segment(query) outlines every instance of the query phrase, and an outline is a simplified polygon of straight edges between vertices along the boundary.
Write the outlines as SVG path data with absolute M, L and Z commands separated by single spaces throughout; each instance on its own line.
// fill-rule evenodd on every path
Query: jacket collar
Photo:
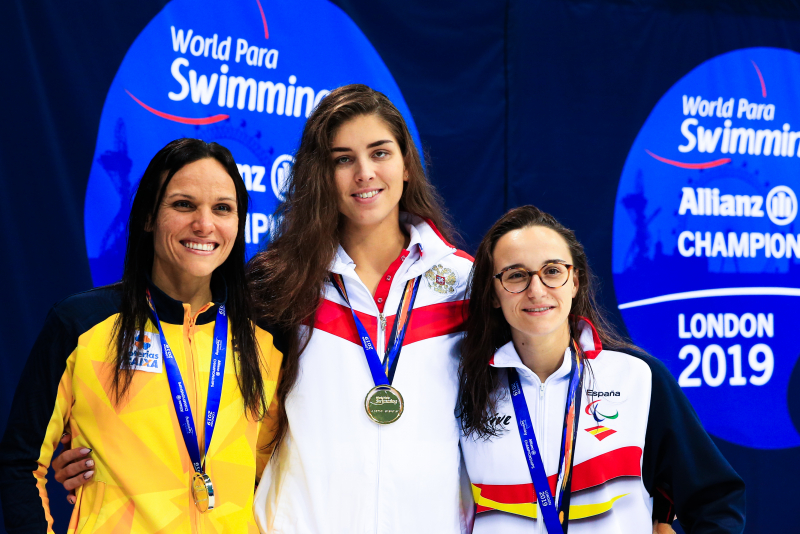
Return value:
M 512 341 L 510 341 L 497 350 L 489 365 L 498 368 L 514 368 L 536 381 L 540 379 L 523 363 L 514 346 Z M 565 351 L 561 365 L 547 380 L 557 380 L 568 376 L 570 372 L 572 363 L 571 352 L 569 346 Z
M 574 316 L 577 320 L 578 342 L 588 359 L 594 359 L 603 350 L 600 338 L 594 326 L 588 319 L 578 316 Z M 520 357 L 514 347 L 511 340 L 497 350 L 488 364 L 494 367 L 501 368 L 515 367 L 521 369 L 528 369 L 522 362 Z M 554 376 L 564 371 L 565 365 L 569 362 L 569 358 L 564 358 L 564 362 Z M 566 371 L 569 372 L 568 365 Z
M 408 248 L 410 252 L 408 259 L 415 262 L 407 273 L 407 278 L 413 278 L 427 271 L 447 256 L 455 252 L 456 248 L 449 244 L 441 235 L 432 222 L 406 212 L 400 212 L 400 223 L 404 226 L 410 237 L 410 242 Z M 333 273 L 345 275 L 354 273 L 355 263 L 339 244 L 333 263 L 328 270 Z
M 588 359 L 594 359 L 603 349 L 601 340 L 594 326 L 587 318 L 580 316 L 573 316 L 577 319 L 578 341 L 585 354 Z
M 153 283 L 149 275 L 147 277 L 147 284 L 159 317 L 161 322 L 171 324 L 183 324 L 185 312 L 183 303 L 174 299 L 165 293 Z M 227 287 L 225 279 L 221 274 L 213 273 L 211 281 L 212 301 L 207 309 L 198 315 L 195 324 L 200 325 L 207 324 L 213 322 L 216 317 L 217 307 L 225 303 L 227 299 Z

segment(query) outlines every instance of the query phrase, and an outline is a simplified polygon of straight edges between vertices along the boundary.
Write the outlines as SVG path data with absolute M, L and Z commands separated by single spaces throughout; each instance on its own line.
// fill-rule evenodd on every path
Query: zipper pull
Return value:
M 385 331 L 386 327 L 386 319 L 383 313 L 379 313 L 379 318 L 381 331 Z
M 544 383 L 540 384 L 540 399 L 543 399 L 545 387 Z

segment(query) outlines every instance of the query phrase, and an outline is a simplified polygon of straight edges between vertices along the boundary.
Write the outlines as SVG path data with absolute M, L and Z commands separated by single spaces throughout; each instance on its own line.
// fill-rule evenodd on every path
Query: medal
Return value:
M 195 472 L 192 479 L 192 495 L 196 506 L 202 514 L 214 508 L 215 504 L 215 497 L 213 485 L 211 479 L 207 474 L 200 472 Z
M 196 506 L 202 514 L 215 508 L 215 493 L 211 479 L 205 472 L 205 456 L 201 459 L 194 420 L 183 380 L 173 354 L 168 344 L 148 289 L 147 297 L 161 340 L 164 365 L 177 416 L 185 444 L 195 472 L 190 485 L 191 493 Z M 205 454 L 208 453 L 220 403 L 224 374 L 227 345 L 227 332 L 228 324 L 225 306 L 219 305 L 216 318 L 206 408 L 205 427 Z
M 338 274 L 330 274 L 334 286 L 350 307 L 375 387 L 370 390 L 365 399 L 365 409 L 369 418 L 376 423 L 384 425 L 392 423 L 398 420 L 404 411 L 404 401 L 398 390 L 391 385 L 399 358 L 403 341 L 410 318 L 420 281 L 422 276 L 408 281 L 401 299 L 395 319 L 389 344 L 389 349 L 383 362 L 382 362 L 364 326 L 350 304 L 342 276 Z
M 368 415 L 373 421 L 379 424 L 389 424 L 394 422 L 399 419 L 403 412 L 403 399 L 400 393 L 396 389 L 391 386 L 379 385 L 370 390 L 365 399 L 365 408 Z

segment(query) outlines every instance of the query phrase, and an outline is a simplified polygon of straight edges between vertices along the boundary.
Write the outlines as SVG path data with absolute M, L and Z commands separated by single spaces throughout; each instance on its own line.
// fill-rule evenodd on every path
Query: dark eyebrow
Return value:
M 550 259 L 543 261 L 541 265 L 543 266 L 547 264 L 554 263 L 563 264 L 567 264 L 567 262 L 563 260 L 559 259 Z M 515 263 L 507 266 L 502 269 L 521 268 L 528 269 L 525 265 L 521 263 Z
M 182 192 L 174 192 L 166 198 L 170 199 L 177 196 L 186 198 L 190 200 L 195 200 L 193 196 Z
M 387 139 L 383 140 L 379 140 L 369 144 L 366 148 L 371 148 L 383 145 L 383 144 L 392 143 L 394 141 Z M 345 147 L 333 147 L 330 151 L 334 153 L 337 152 L 345 152 L 352 151 L 352 149 Z
M 385 144 L 389 143 L 393 143 L 393 141 L 391 140 L 385 139 L 387 140 L 382 140 L 376 141 L 368 145 L 367 148 L 371 148 L 379 146 Z
M 191 200 L 195 200 L 194 196 L 181 192 L 175 192 L 168 196 L 167 199 L 171 199 L 175 197 L 182 197 Z M 235 198 L 229 197 L 218 197 L 216 200 L 217 202 L 222 201 L 227 201 L 236 202 Z

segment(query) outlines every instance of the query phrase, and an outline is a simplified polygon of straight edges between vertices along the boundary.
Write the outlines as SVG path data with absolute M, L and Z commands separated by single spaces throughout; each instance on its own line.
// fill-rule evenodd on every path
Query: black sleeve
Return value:
M 255 325 L 263 330 L 269 332 L 273 337 L 273 346 L 282 353 L 285 357 L 289 348 L 289 341 L 291 334 L 288 330 L 269 323 L 262 319 L 258 319 Z
M 0 446 L 0 499 L 2 503 L 5 528 L 9 534 L 47 533 L 48 526 L 45 504 L 40 496 L 34 474 L 39 467 L 38 462 L 56 404 L 60 381 L 66 368 L 66 360 L 77 344 L 56 311 L 51 310 L 28 358 L 14 396 L 7 427 Z
M 674 512 L 686 533 L 742 533 L 745 525 L 745 489 L 743 481 L 723 456 L 704 429 L 696 413 L 674 378 L 662 362 L 650 356 L 636 355 L 648 364 L 652 372 L 652 394 L 643 456 L 642 477 L 646 489 L 653 496 L 660 493 L 674 503 Z
M 63 431 L 63 421 L 51 421 L 57 407 L 60 383 L 67 367 L 67 360 L 77 347 L 79 336 L 118 310 L 118 300 L 114 291 L 99 289 L 73 296 L 58 304 L 50 311 L 28 358 L 14 396 L 5 432 L 0 445 L 0 494 L 6 531 L 10 534 L 46 533 L 48 529 L 47 515 L 49 511 L 48 503 L 40 496 L 37 481 L 36 471 L 40 469 L 39 458 L 46 443 L 54 449 Z M 48 466 L 50 457 L 42 459 Z M 71 391 L 63 394 L 71 395 Z

